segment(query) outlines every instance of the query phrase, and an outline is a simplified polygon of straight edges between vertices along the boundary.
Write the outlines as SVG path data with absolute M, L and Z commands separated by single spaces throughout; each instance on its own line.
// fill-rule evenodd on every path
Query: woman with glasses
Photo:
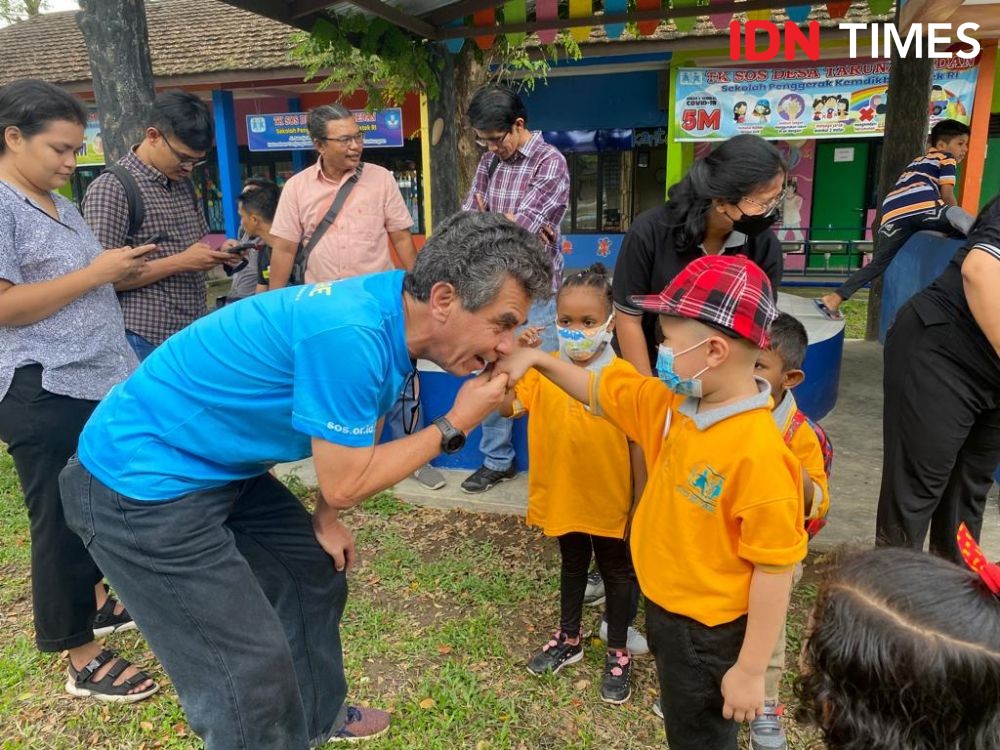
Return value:
M 134 702 L 152 695 L 158 688 L 147 676 L 95 640 L 100 636 L 135 627 L 127 611 L 107 593 L 101 572 L 82 541 L 66 526 L 57 476 L 75 451 L 84 423 L 107 392 L 131 373 L 137 362 L 126 341 L 123 319 L 113 286 L 141 274 L 153 245 L 103 250 L 71 202 L 54 191 L 66 184 L 76 167 L 76 153 L 84 143 L 85 110 L 77 100 L 59 88 L 37 80 L 22 80 L 0 89 L 0 439 L 13 459 L 30 521 L 32 594 L 36 645 L 42 653 L 67 652 L 68 693 L 115 702 Z

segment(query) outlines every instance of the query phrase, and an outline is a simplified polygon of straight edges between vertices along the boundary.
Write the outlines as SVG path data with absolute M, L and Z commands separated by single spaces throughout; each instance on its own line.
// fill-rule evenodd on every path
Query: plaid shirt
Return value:
M 128 238 L 128 205 L 124 188 L 114 174 L 101 174 L 88 188 L 83 205 L 85 219 L 104 249 L 120 247 L 154 234 L 160 234 L 162 238 L 158 248 L 145 257 L 149 260 L 173 256 L 203 238 L 210 231 L 204 215 L 197 205 L 191 180 L 172 181 L 130 152 L 117 162 L 132 173 L 138 184 L 145 208 L 145 218 L 136 238 Z M 125 328 L 157 345 L 207 312 L 205 272 L 181 272 L 140 288 L 119 293 L 119 298 L 124 314 Z
M 487 211 L 515 215 L 515 222 L 536 236 L 545 226 L 555 233 L 554 243 L 545 243 L 553 265 L 553 290 L 557 291 L 560 285 L 564 261 L 561 249 L 560 223 L 566 211 L 569 195 L 570 178 L 565 158 L 556 148 L 544 142 L 540 132 L 535 132 L 527 143 L 516 151 L 512 158 L 500 161 L 491 178 L 488 171 L 495 157 L 492 152 L 485 153 L 481 158 L 470 190 L 463 205 L 463 210 L 479 210 L 476 195 L 481 195 Z

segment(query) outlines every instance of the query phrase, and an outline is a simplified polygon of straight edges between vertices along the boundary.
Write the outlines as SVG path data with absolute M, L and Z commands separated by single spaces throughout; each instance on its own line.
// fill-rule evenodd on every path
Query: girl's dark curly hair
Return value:
M 666 207 L 666 222 L 673 237 L 673 245 L 679 250 L 695 250 L 704 239 L 707 227 L 708 213 L 715 199 L 734 204 L 772 180 L 776 175 L 787 173 L 787 166 L 779 150 L 771 143 L 755 135 L 738 135 L 726 141 L 705 158 L 695 161 L 685 177 L 669 189 Z
M 613 300 L 610 271 L 602 262 L 596 262 L 587 268 L 568 275 L 564 279 L 560 291 L 567 288 L 578 287 L 591 287 L 604 296 L 609 316 L 613 310 Z
M 909 549 L 883 548 L 842 556 L 834 561 L 821 584 L 802 657 L 802 672 L 794 689 L 802 704 L 795 718 L 818 725 L 830 750 L 997 750 L 1000 746 L 1000 601 L 975 573 L 937 557 Z

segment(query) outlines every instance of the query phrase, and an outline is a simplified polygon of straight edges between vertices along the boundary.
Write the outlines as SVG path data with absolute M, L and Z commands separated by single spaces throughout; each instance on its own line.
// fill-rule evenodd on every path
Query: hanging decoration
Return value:
M 682 16 L 684 17 L 671 18 L 678 32 L 690 32 L 697 26 L 698 16 Z M 682 8 L 695 7 L 699 4 L 699 0 L 671 0 L 671 8 Z
M 495 7 L 483 10 L 473 13 L 473 27 L 489 27 L 491 28 L 495 26 Z M 490 34 L 474 37 L 474 41 L 479 48 L 485 51 L 490 49 L 493 45 L 495 40 L 495 34 Z
M 526 0 L 510 0 L 503 5 L 503 18 L 505 24 L 524 23 L 527 18 L 527 13 Z M 521 45 L 526 37 L 524 32 L 506 34 L 507 41 L 512 46 L 516 47 Z
M 709 16 L 711 22 L 719 31 L 727 31 L 733 15 L 730 11 L 726 13 L 710 13 Z M 727 0 L 710 0 L 710 5 L 729 4 Z
M 592 0 L 569 0 L 569 16 L 571 19 L 592 17 L 593 13 Z M 585 42 L 590 38 L 591 26 L 576 26 L 569 29 L 571 36 L 578 42 Z
M 652 36 L 656 31 L 660 23 L 658 19 L 639 21 L 637 25 L 639 32 L 642 36 Z M 661 0 L 636 0 L 636 6 L 637 10 L 659 10 L 661 7 Z
M 770 9 L 764 9 L 762 10 L 746 11 L 747 20 L 754 21 L 766 21 L 770 20 L 771 14 Z
M 893 5 L 893 0 L 868 0 L 869 7 L 873 14 L 878 15 L 884 15 L 891 12 Z
M 558 18 L 558 0 L 536 0 L 535 7 L 536 21 L 554 20 Z M 546 44 L 550 44 L 554 42 L 558 34 L 558 29 L 544 29 L 536 32 L 541 43 Z
M 462 49 L 466 40 L 464 37 L 445 39 L 444 44 L 447 50 L 453 54 L 458 54 Z M 447 28 L 459 28 L 465 26 L 465 19 L 458 19 L 446 25 Z
M 791 6 L 786 8 L 786 12 L 788 19 L 797 24 L 803 23 L 807 21 L 811 12 L 811 5 L 802 5 L 800 6 Z
M 604 14 L 614 14 L 627 12 L 627 0 L 604 0 Z M 625 23 L 605 24 L 605 30 L 606 34 L 609 39 L 616 39 L 621 36 L 625 28 Z
M 845 18 L 851 5 L 851 0 L 836 0 L 836 1 L 826 3 L 828 12 L 831 19 Z

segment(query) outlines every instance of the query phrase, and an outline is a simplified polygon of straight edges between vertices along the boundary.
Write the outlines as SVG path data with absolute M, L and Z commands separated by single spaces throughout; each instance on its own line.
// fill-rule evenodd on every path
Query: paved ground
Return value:
M 828 524 L 813 545 L 821 550 L 847 542 L 869 544 L 873 541 L 875 510 L 880 482 L 881 454 L 882 353 L 880 345 L 872 342 L 848 341 L 845 346 L 838 403 L 836 409 L 822 422 L 834 444 L 835 454 L 831 487 L 831 509 Z M 397 495 L 408 502 L 442 508 L 459 507 L 474 511 L 524 514 L 526 503 L 526 481 L 523 475 L 484 494 L 473 496 L 462 493 L 458 486 L 469 472 L 445 472 L 449 485 L 438 491 L 427 490 L 411 479 L 396 486 Z M 984 522 L 982 538 L 983 546 L 991 558 L 1000 558 L 1000 506 L 995 485 Z M 305 483 L 314 484 L 316 479 L 309 461 L 280 467 L 279 471 L 296 470 Z

